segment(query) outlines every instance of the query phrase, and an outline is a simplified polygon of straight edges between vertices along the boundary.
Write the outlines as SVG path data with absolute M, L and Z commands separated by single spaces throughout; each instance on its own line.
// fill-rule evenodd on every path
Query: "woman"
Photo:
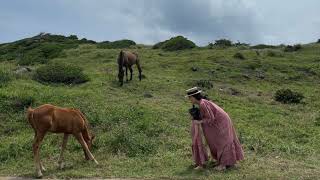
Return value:
M 201 116 L 201 121 L 194 121 L 194 122 L 202 125 L 203 132 L 211 153 L 212 157 L 216 160 L 218 164 L 215 169 L 220 171 L 233 166 L 237 163 L 236 162 L 244 159 L 243 151 L 240 143 L 237 136 L 231 120 L 228 114 L 224 110 L 214 103 L 205 99 L 201 94 L 201 91 L 196 87 L 187 90 L 187 96 L 190 100 L 192 104 L 196 104 L 200 106 L 199 107 Z

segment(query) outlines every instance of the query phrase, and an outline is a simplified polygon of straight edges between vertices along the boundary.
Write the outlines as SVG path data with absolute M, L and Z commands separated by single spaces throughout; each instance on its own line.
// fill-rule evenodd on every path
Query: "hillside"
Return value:
M 314 179 L 320 176 L 320 96 L 320 43 L 304 44 L 301 49 L 292 52 L 284 51 L 285 47 L 279 46 L 263 49 L 253 49 L 247 46 L 200 48 L 178 51 L 165 51 L 142 46 L 130 46 L 130 50 L 137 52 L 141 59 L 144 78 L 139 83 L 137 70 L 134 66 L 134 76 L 132 81 L 120 88 L 117 79 L 117 68 L 116 59 L 121 49 L 100 49 L 98 44 L 73 42 L 76 46 L 64 48 L 50 60 L 27 63 L 32 72 L 14 73 L 21 59 L 1 50 L 5 46 L 16 47 L 14 43 L 0 46 L 0 71 L 6 72 L 9 80 L 0 87 L 0 176 L 34 176 L 34 165 L 32 157 L 32 149 L 33 131 L 27 122 L 23 105 L 31 101 L 35 107 L 45 103 L 49 103 L 64 107 L 72 107 L 80 109 L 87 117 L 96 136 L 93 149 L 93 153 L 101 165 L 97 166 L 84 160 L 83 153 L 79 145 L 74 138 L 70 138 L 65 155 L 67 167 L 63 170 L 57 169 L 57 164 L 62 135 L 48 134 L 40 150 L 43 164 L 49 170 L 43 174 L 45 178 L 110 177 L 136 177 L 193 179 L 197 178 L 220 179 L 258 179 L 264 178 L 287 179 L 299 178 Z M 214 171 L 209 168 L 203 171 L 194 171 L 190 166 L 192 162 L 191 155 L 190 121 L 187 111 L 191 106 L 190 102 L 184 97 L 186 89 L 194 86 L 201 86 L 211 99 L 226 110 L 231 117 L 244 148 L 246 160 L 240 163 L 238 168 L 223 173 Z M 40 83 L 33 78 L 36 69 L 48 63 L 57 63 L 60 62 L 80 66 L 89 79 L 86 83 L 66 85 L 62 84 Z M 290 89 L 303 94 L 304 98 L 302 103 L 294 104 L 283 104 L 274 100 L 274 94 L 281 88 Z M 235 53 L 240 53 L 244 58 L 239 58 Z

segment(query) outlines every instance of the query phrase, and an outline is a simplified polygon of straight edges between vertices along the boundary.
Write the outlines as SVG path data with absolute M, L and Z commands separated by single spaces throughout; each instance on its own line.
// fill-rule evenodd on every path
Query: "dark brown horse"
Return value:
M 132 80 L 132 73 L 133 75 L 132 65 L 136 64 L 139 72 L 139 79 L 141 82 L 142 74 L 141 76 L 142 70 L 140 66 L 138 55 L 137 53 L 133 53 L 126 51 L 121 50 L 117 60 L 118 62 L 119 71 L 118 72 L 118 76 L 120 84 L 121 87 L 123 84 L 124 72 L 126 72 L 126 81 L 128 81 L 128 68 L 130 71 L 130 80 Z M 124 69 L 125 67 L 125 71 Z

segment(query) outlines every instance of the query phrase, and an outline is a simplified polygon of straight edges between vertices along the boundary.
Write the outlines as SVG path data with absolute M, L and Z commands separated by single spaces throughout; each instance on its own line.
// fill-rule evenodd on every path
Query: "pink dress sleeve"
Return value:
M 200 103 L 200 112 L 203 122 L 209 125 L 209 126 L 213 126 L 214 124 L 215 117 L 212 108 L 211 110 L 209 106 L 204 103 Z

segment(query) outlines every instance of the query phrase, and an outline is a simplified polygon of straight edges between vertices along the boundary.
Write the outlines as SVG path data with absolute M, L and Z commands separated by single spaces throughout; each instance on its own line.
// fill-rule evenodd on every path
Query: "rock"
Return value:
M 265 79 L 265 74 L 262 72 L 257 72 L 256 77 L 260 79 Z
M 17 69 L 13 72 L 16 74 L 21 74 L 33 71 L 28 67 L 21 67 Z

